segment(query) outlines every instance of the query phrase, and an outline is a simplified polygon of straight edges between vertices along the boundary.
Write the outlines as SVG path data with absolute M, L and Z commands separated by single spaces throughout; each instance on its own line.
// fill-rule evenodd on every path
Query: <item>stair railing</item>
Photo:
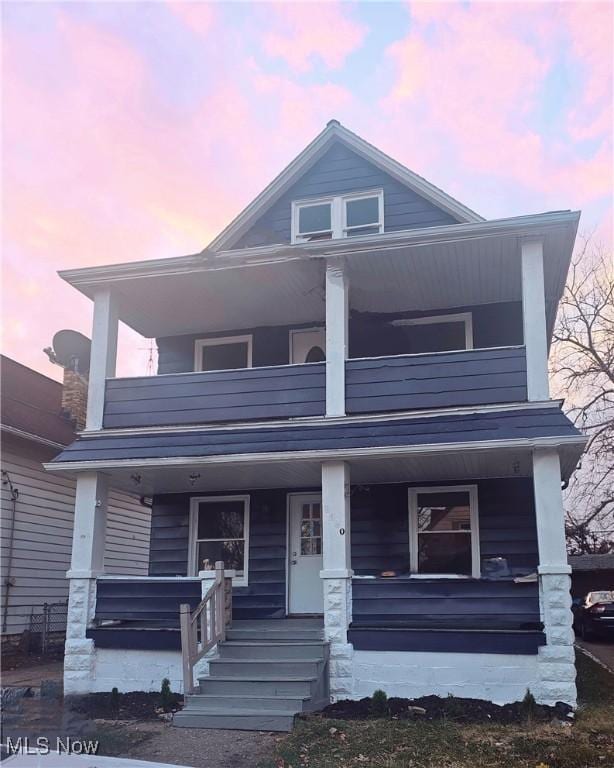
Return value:
M 200 603 L 192 612 L 189 604 L 180 604 L 180 623 L 184 693 L 189 695 L 194 689 L 193 674 L 194 666 L 205 654 L 219 642 L 225 640 L 226 627 L 232 620 L 232 579 L 224 576 L 224 561 L 217 561 L 215 565 L 215 578 Z

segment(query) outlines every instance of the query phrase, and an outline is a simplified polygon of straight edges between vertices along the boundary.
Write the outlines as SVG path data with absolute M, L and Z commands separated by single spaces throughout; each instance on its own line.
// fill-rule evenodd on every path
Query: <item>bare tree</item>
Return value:
M 561 301 L 554 337 L 555 347 L 552 368 L 556 383 L 565 395 L 566 411 L 576 425 L 589 439 L 580 467 L 573 477 L 566 495 L 566 530 L 570 552 L 578 554 L 610 551 L 614 549 L 614 265 L 612 254 L 599 247 L 592 246 L 589 239 L 585 239 L 579 253 L 573 258 L 567 286 Z

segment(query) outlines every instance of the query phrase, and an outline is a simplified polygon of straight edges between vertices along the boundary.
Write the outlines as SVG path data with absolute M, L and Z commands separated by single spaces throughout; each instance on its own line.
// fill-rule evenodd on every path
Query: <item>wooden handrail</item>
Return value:
M 180 622 L 184 694 L 189 694 L 194 690 L 193 673 L 195 664 L 212 648 L 219 642 L 224 640 L 226 635 L 226 627 L 232 620 L 232 579 L 224 577 L 224 561 L 217 561 L 215 565 L 215 579 L 199 604 L 192 613 L 189 604 L 180 604 Z

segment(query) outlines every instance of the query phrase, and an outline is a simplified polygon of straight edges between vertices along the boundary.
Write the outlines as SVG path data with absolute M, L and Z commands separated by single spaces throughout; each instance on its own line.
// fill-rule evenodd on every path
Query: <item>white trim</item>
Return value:
M 252 368 L 252 356 L 253 334 L 246 334 L 244 335 L 236 335 L 221 337 L 212 337 L 195 339 L 194 344 L 194 372 L 210 372 L 198 367 L 202 360 L 202 349 L 209 346 L 217 346 L 236 343 L 236 344 L 247 343 L 247 364 L 246 368 Z M 245 369 L 235 369 L 239 371 Z
M 546 317 L 543 246 L 542 240 L 523 240 L 521 247 L 522 304 L 524 341 L 526 352 L 528 400 L 543 400 L 549 398 L 548 361 L 548 339 Z
M 345 373 L 349 342 L 349 288 L 347 272 L 343 261 L 331 261 L 326 264 L 325 285 L 326 298 L 325 302 L 326 322 L 325 330 L 326 336 L 326 417 L 341 417 L 346 415 L 345 408 Z
M 355 458 L 364 458 L 396 456 L 424 456 L 466 451 L 469 452 L 513 449 L 558 448 L 578 446 L 582 448 L 586 445 L 588 438 L 584 436 L 555 436 L 547 437 L 523 438 L 428 444 L 421 444 L 417 446 L 380 446 L 373 448 L 331 449 L 279 452 L 219 455 L 206 457 L 200 456 L 191 456 L 145 459 L 129 459 L 51 462 L 43 464 L 45 470 L 58 472 L 79 471 L 93 471 L 118 468 L 192 466 L 222 464 L 236 464 L 265 463 L 298 460 L 343 460 Z
M 294 342 L 294 336 L 303 333 L 319 331 L 323 331 L 325 335 L 325 325 L 315 325 L 315 326 L 296 328 L 291 328 L 289 331 L 289 365 L 308 365 L 312 363 L 292 363 L 294 352 L 293 346 Z M 281 368 L 285 366 L 277 366 Z M 324 345 L 325 343 L 325 337 L 324 339 Z
M 384 205 L 384 191 L 381 187 L 372 190 L 360 191 L 343 195 L 341 197 L 342 204 L 341 207 L 341 215 L 342 219 L 341 223 L 342 237 L 349 238 L 348 231 L 352 229 L 358 229 L 378 226 L 379 232 L 370 234 L 382 234 L 385 230 Z M 378 201 L 378 221 L 372 224 L 356 225 L 348 228 L 347 221 L 347 203 L 353 201 L 364 199 L 368 199 L 376 197 Z
M 418 538 L 417 515 L 417 494 L 456 492 L 469 492 L 470 506 L 470 526 L 472 565 L 471 578 L 480 578 L 481 574 L 480 555 L 478 494 L 477 485 L 470 484 L 468 485 L 452 485 L 412 487 L 408 489 L 409 529 L 410 567 L 412 574 L 419 574 L 418 565 Z M 435 577 L 454 576 L 454 574 L 436 574 Z M 428 574 L 430 578 L 433 574 Z
M 472 312 L 463 312 L 465 313 L 444 314 L 440 314 L 415 318 L 405 318 L 392 321 L 392 326 L 421 325 L 428 325 L 441 323 L 460 322 L 464 322 L 465 332 L 465 348 L 458 350 L 446 350 L 438 352 L 417 353 L 422 355 L 435 354 L 441 354 L 459 351 L 467 351 L 474 350 L 473 341 L 473 331 Z
M 192 575 L 197 575 L 196 568 L 196 545 L 198 540 L 196 535 L 198 520 L 198 512 L 200 504 L 233 501 L 242 501 L 244 505 L 244 562 L 243 577 L 233 577 L 233 586 L 248 586 L 249 580 L 249 540 L 250 506 L 251 498 L 249 494 L 237 494 L 239 495 L 218 496 L 214 495 L 194 496 L 190 498 L 189 529 L 188 572 Z
M 321 238 L 326 241 L 347 238 L 349 229 L 360 229 L 366 227 L 378 227 L 378 233 L 368 233 L 371 235 L 383 233 L 385 229 L 384 212 L 384 192 L 382 188 L 376 188 L 343 194 L 322 196 L 296 200 L 291 202 L 291 244 L 296 244 L 319 241 L 308 240 L 312 235 L 331 233 L 331 238 Z M 312 207 L 326 204 L 330 204 L 330 211 L 331 225 L 330 229 L 314 231 L 302 234 L 299 231 L 299 213 L 302 208 Z M 378 221 L 371 224 L 349 227 L 347 225 L 347 203 L 352 201 L 375 198 L 378 202 Z
M 571 226 L 569 252 L 571 252 L 580 217 L 578 210 L 525 215 L 492 220 L 412 229 L 338 240 L 319 241 L 294 245 L 278 244 L 210 253 L 211 258 L 203 258 L 203 254 L 128 262 L 67 270 L 59 270 L 58 276 L 91 298 L 95 287 L 101 283 L 171 275 L 182 275 L 222 270 L 258 264 L 318 257 L 325 258 L 334 256 L 338 252 L 347 255 L 365 251 L 376 253 L 387 248 L 418 247 L 434 243 L 440 244 L 492 237 L 517 237 L 519 233 L 526 235 L 534 233 L 541 237 L 548 229 Z
M 115 376 L 116 368 L 118 329 L 118 306 L 116 293 L 110 288 L 103 287 L 97 290 L 94 295 L 94 302 L 89 377 L 88 379 L 86 425 L 88 429 L 103 428 L 106 386 L 106 378 Z
M 0 428 L 2 432 L 12 436 L 39 444 L 43 446 L 62 450 L 66 448 L 68 444 L 64 443 L 59 443 L 22 430 L 7 424 L 1 424 Z
M 116 428 L 92 431 L 84 431 L 77 433 L 79 437 L 98 438 L 113 436 L 126 436 L 146 434 L 158 434 L 171 433 L 180 435 L 192 432 L 202 432 L 229 431 L 262 428 L 281 428 L 295 425 L 308 426 L 324 425 L 330 421 L 324 415 L 315 417 L 300 417 L 278 421 L 262 421 L 236 422 L 220 425 L 220 423 L 173 426 Z M 465 415 L 549 408 L 560 410 L 563 404 L 563 400 L 547 400 L 549 401 L 519 402 L 504 404 L 492 404 L 481 406 L 469 406 L 423 410 L 400 411 L 387 413 L 347 415 L 335 419 L 340 424 L 360 422 L 368 423 L 384 421 L 394 421 L 410 418 L 434 418 L 450 415 Z M 447 353 L 428 353 L 432 354 L 449 354 Z
M 320 158 L 334 140 L 340 141 L 357 153 L 423 197 L 449 213 L 460 222 L 483 222 L 483 218 L 422 177 L 416 174 L 338 123 L 334 120 L 329 122 L 324 130 L 209 244 L 208 249 L 217 250 L 230 246 L 246 231 L 256 218 L 275 202 L 297 179 Z

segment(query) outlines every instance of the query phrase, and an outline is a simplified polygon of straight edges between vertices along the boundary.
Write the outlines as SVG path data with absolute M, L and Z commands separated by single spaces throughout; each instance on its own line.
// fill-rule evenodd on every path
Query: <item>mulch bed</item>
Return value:
M 571 708 L 561 702 L 554 707 L 534 704 L 530 705 L 520 702 L 501 705 L 478 699 L 450 697 L 443 698 L 432 695 L 414 699 L 409 699 L 392 697 L 386 700 L 385 708 L 375 711 L 371 698 L 367 697 L 359 700 L 341 700 L 326 707 L 321 713 L 326 718 L 346 720 L 359 720 L 386 717 L 397 719 L 437 720 L 446 719 L 460 723 L 521 723 L 530 718 L 536 721 L 549 721 L 554 718 L 567 719 Z
M 98 719 L 132 721 L 145 721 L 158 720 L 162 711 L 160 693 L 148 693 L 140 692 L 120 693 L 115 696 L 107 691 L 79 696 L 71 697 L 70 708 L 90 719 Z M 166 711 L 177 711 L 183 707 L 183 696 L 179 694 L 171 694 L 171 705 Z

